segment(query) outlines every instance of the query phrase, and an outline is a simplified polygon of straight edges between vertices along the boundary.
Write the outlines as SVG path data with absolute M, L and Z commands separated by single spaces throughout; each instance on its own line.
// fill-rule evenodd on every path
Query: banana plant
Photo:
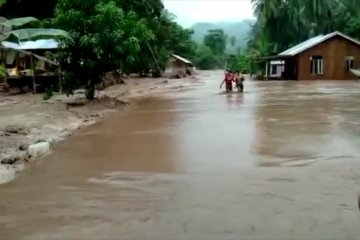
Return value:
M 0 23 L 2 25 L 6 24 L 7 26 L 11 26 L 11 31 L 6 41 L 17 43 L 24 41 L 32 41 L 42 39 L 58 39 L 60 40 L 65 38 L 69 38 L 69 34 L 65 31 L 60 29 L 48 28 L 43 28 L 40 20 L 36 18 L 32 17 L 23 17 L 21 18 L 16 18 Z

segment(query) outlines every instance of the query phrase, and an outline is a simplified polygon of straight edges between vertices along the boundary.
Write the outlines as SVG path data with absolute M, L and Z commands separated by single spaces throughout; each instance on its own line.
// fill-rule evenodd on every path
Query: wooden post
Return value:
M 31 64 L 32 72 L 33 88 L 33 93 L 35 94 L 37 93 L 36 88 L 35 72 L 34 62 L 33 55 L 31 55 Z
M 59 73 L 59 93 L 62 94 L 63 92 L 63 82 L 62 75 L 61 66 L 59 66 L 59 71 L 58 69 Z
M 265 79 L 268 80 L 268 74 L 269 76 L 268 70 L 269 66 L 268 65 L 268 60 L 266 60 L 265 63 Z

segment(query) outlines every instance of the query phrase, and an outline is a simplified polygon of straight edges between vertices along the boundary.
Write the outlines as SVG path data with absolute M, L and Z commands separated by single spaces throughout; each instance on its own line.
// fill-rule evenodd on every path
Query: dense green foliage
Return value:
M 223 33 L 228 36 L 226 48 L 225 52 L 228 54 L 237 54 L 239 49 L 245 50 L 246 48 L 248 39 L 250 35 L 252 24 L 256 21 L 247 19 L 237 22 L 229 22 L 209 23 L 203 22 L 205 23 L 198 23 L 194 24 L 191 28 L 193 29 L 194 33 L 191 38 L 198 44 L 202 44 L 204 39 L 205 35 L 207 35 L 209 30 L 216 29 L 221 29 L 225 32 Z M 236 40 L 235 42 L 232 40 Z
M 7 72 L 5 66 L 2 64 L 0 64 L 0 83 L 3 83 L 7 76 Z
M 112 1 L 85 0 L 60 0 L 57 7 L 54 22 L 58 27 L 68 31 L 72 38 L 64 44 L 64 48 L 60 52 L 58 57 L 62 64 L 63 69 L 66 73 L 64 87 L 69 93 L 75 88 L 81 86 L 85 86 L 88 91 L 86 96 L 90 99 L 94 98 L 95 85 L 101 82 L 103 74 L 109 71 L 122 68 L 136 60 L 135 56 L 139 54 L 141 50 L 140 42 L 147 41 L 153 37 L 152 33 L 147 29 L 145 20 L 138 19 L 138 16 L 133 11 L 125 12 Z
M 221 29 L 216 29 L 212 30 L 209 30 L 208 34 L 204 36 L 204 44 L 212 49 L 213 53 L 216 55 L 223 55 L 226 47 L 227 36 L 225 35 L 223 30 Z
M 194 62 L 199 69 L 207 70 L 217 68 L 224 68 L 226 64 L 226 59 L 225 52 L 227 37 L 224 33 L 224 31 L 220 29 L 214 29 L 209 31 L 204 37 L 203 42 L 196 47 Z
M 227 42 L 230 42 L 231 45 L 235 45 L 237 40 L 234 36 L 229 38 L 225 35 L 223 30 L 219 29 L 215 29 L 213 30 L 209 30 L 207 34 L 204 37 L 203 43 L 198 46 L 196 51 L 196 55 L 195 62 L 198 68 L 206 70 L 215 68 L 220 69 L 224 69 L 226 68 L 234 71 L 249 72 L 250 66 L 250 58 L 248 57 L 250 54 L 240 49 L 239 48 L 235 54 L 227 54 L 225 50 Z
M 228 64 L 227 68 L 232 70 L 235 71 L 239 71 L 243 73 L 249 73 L 251 70 L 251 63 L 250 54 L 246 52 L 239 51 L 237 54 L 238 55 L 233 55 L 229 56 L 228 60 Z
M 216 67 L 216 58 L 211 48 L 210 47 L 203 44 L 202 44 L 198 46 L 196 50 L 196 58 L 194 59 L 195 61 L 196 66 L 200 69 L 207 70 L 212 69 Z

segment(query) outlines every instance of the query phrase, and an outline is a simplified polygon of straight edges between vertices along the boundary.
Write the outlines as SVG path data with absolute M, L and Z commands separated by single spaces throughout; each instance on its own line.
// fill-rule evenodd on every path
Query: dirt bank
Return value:
M 35 95 L 31 94 L 10 96 L 0 96 L 0 163 L 0 182 L 4 182 L 11 178 L 12 172 L 23 169 L 26 163 L 32 161 L 27 151 L 29 145 L 40 142 L 48 142 L 52 146 L 70 135 L 76 130 L 87 126 L 106 116 L 108 113 L 122 109 L 132 103 L 132 99 L 155 94 L 165 91 L 174 90 L 199 83 L 197 76 L 184 79 L 148 78 L 132 78 L 125 80 L 126 84 L 122 85 L 114 85 L 102 91 L 97 92 L 97 99 L 91 103 L 83 104 L 84 100 L 82 91 L 77 91 L 71 98 L 64 95 L 55 95 L 50 100 L 44 101 L 42 95 Z

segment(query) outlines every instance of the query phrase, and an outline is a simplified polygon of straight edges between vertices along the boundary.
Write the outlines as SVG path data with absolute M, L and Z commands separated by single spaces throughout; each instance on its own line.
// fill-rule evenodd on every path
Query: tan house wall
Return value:
M 172 76 L 174 76 L 185 77 L 186 75 L 186 69 L 187 67 L 185 63 L 180 61 L 176 59 L 177 60 L 173 60 L 171 64 L 172 66 Z

